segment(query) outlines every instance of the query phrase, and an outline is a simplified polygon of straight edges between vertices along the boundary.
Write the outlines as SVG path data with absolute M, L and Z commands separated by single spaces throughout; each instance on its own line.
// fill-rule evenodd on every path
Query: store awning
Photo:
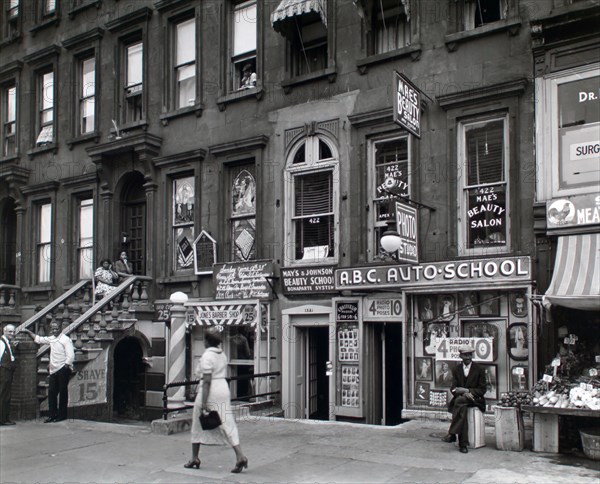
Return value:
M 282 0 L 271 15 L 271 22 L 274 30 L 285 36 L 289 36 L 290 32 L 296 30 L 295 23 L 301 16 L 307 23 L 313 20 L 320 20 L 327 27 L 327 19 L 326 0 Z
M 550 285 L 544 297 L 553 304 L 581 310 L 600 310 L 600 234 L 587 234 L 564 236 L 559 237 L 553 277 Z

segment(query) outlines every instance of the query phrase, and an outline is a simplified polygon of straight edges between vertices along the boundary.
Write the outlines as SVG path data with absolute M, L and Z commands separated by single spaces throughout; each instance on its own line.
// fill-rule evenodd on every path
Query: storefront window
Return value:
M 230 376 L 235 376 L 239 377 L 254 374 L 254 363 L 256 332 L 255 327 L 245 326 L 231 326 L 225 330 L 224 339 L 224 343 L 225 351 L 229 358 L 230 372 Z M 239 400 L 247 400 L 245 397 L 255 394 L 253 379 L 240 379 L 231 381 L 232 398 Z

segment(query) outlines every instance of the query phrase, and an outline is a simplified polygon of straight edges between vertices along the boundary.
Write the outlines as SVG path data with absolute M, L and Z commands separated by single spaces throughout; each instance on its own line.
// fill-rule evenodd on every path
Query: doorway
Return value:
M 142 408 L 144 405 L 144 396 L 145 390 L 144 385 L 145 367 L 143 363 L 143 353 L 141 345 L 138 339 L 133 337 L 126 337 L 118 343 L 115 348 L 113 357 L 114 365 L 113 392 L 113 418 L 122 420 L 123 419 L 140 420 L 143 416 Z
M 307 418 L 318 420 L 329 420 L 329 379 L 326 373 L 326 364 L 328 360 L 329 352 L 329 327 L 316 327 L 305 329 L 306 333 L 306 359 L 307 371 L 306 369 L 307 381 L 306 387 L 307 393 L 306 398 L 307 404 Z
M 128 175 L 122 194 L 121 205 L 121 248 L 118 250 L 127 250 L 129 261 L 132 265 L 134 274 L 145 274 L 146 269 L 145 264 L 146 256 L 146 196 L 144 186 L 144 178 L 142 174 L 137 171 Z M 126 243 L 122 238 L 126 237 Z
M 373 323 L 365 326 L 365 343 L 370 357 L 364 368 L 368 379 L 365 383 L 367 394 L 367 423 L 378 425 L 394 426 L 403 422 L 401 415 L 403 402 L 402 333 L 402 324 L 396 323 Z
M 16 206 L 13 198 L 6 198 L 0 202 L 0 225 L 4 228 L 0 234 L 0 283 L 11 284 L 16 284 L 16 243 L 17 225 Z

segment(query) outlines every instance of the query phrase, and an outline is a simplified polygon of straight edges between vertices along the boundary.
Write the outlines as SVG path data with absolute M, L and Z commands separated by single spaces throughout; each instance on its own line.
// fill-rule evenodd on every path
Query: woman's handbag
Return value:
M 222 423 L 218 412 L 214 410 L 206 413 L 202 412 L 199 417 L 200 423 L 203 430 L 211 430 L 219 427 Z

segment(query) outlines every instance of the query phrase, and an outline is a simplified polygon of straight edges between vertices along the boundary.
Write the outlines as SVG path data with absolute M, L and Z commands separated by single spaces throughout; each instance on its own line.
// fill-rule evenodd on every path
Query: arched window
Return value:
M 287 205 L 286 218 L 286 246 L 285 254 L 286 264 L 333 263 L 337 261 L 339 240 L 337 227 L 339 214 L 338 193 L 339 175 L 337 151 L 334 145 L 323 136 L 315 135 L 307 137 L 294 147 L 289 155 L 286 171 L 288 183 L 285 184 Z

